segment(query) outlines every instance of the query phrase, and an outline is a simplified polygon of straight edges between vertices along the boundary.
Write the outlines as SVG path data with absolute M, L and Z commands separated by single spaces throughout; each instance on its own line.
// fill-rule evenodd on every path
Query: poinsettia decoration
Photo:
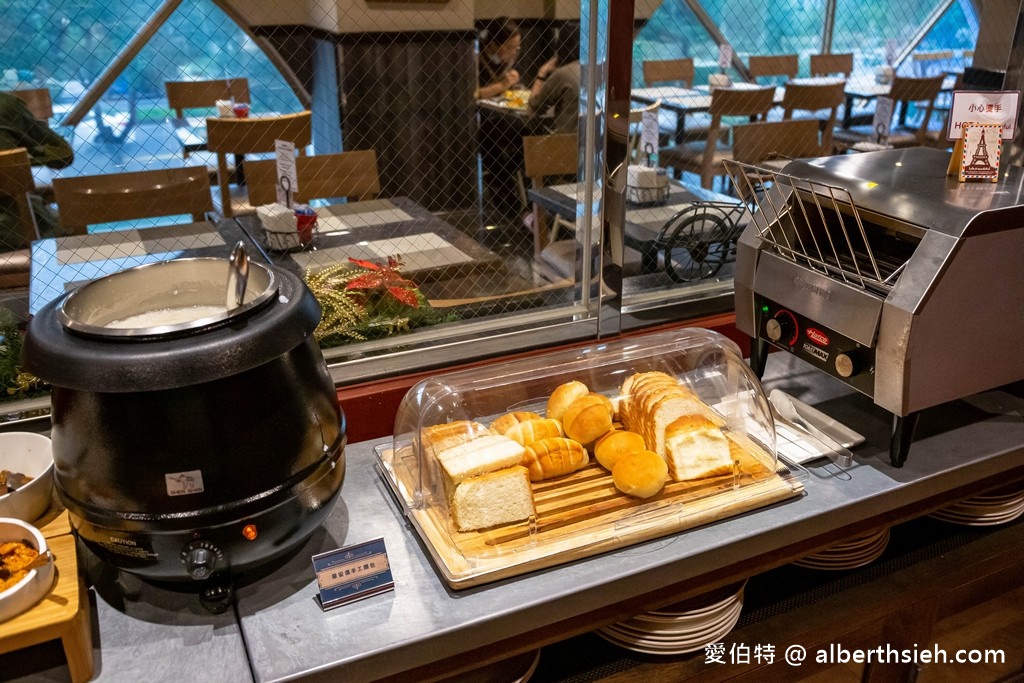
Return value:
M 443 314 L 434 310 L 413 281 L 402 275 L 400 257 L 389 256 L 385 265 L 349 257 L 349 262 L 306 273 L 306 283 L 321 304 L 322 319 L 313 336 L 325 347 L 352 340 L 365 340 L 409 331 L 413 328 L 458 319 L 451 314 Z
M 405 278 L 400 274 L 399 269 L 402 265 L 401 261 L 397 258 L 389 256 L 385 267 L 369 261 L 349 257 L 350 262 L 368 271 L 353 278 L 346 286 L 347 291 L 362 292 L 365 296 L 375 291 L 384 292 L 392 297 L 397 302 L 414 308 L 419 307 L 420 303 L 417 294 L 418 290 L 415 283 Z

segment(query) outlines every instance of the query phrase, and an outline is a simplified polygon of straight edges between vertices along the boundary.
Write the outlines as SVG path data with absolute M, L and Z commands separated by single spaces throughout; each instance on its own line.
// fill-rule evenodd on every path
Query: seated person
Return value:
M 541 66 L 531 89 L 531 96 L 529 102 L 529 111 L 534 117 L 551 112 L 554 121 L 549 127 L 551 133 L 574 133 L 578 131 L 579 117 L 580 69 L 579 57 L 580 49 L 580 28 L 578 22 L 569 22 L 559 30 L 558 43 L 555 56 Z
M 70 165 L 74 159 L 73 151 L 70 145 L 62 136 L 51 130 L 46 123 L 35 118 L 23 101 L 17 97 L 8 93 L 0 92 L 0 151 L 25 147 L 33 165 L 45 166 L 55 169 L 61 169 Z
M 31 164 L 57 169 L 64 168 L 73 162 L 74 157 L 72 147 L 62 136 L 51 130 L 47 124 L 35 118 L 25 103 L 15 96 L 0 91 L 0 150 L 26 148 Z M 29 246 L 18 227 L 17 209 L 13 201 L 7 198 L 0 198 L 0 252 L 25 248 Z M 61 236 L 56 218 L 39 196 L 31 195 L 30 202 L 41 237 Z
M 479 58 L 478 86 L 474 95 L 474 99 L 489 99 L 500 95 L 518 83 L 521 74 L 513 67 L 521 49 L 522 37 L 518 24 L 507 17 L 500 17 L 493 20 L 480 31 L 479 38 L 480 51 Z

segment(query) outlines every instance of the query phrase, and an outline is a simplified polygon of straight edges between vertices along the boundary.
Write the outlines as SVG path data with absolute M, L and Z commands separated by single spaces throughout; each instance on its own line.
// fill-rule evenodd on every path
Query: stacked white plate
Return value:
M 803 567 L 822 570 L 845 570 L 863 566 L 877 559 L 885 550 L 888 544 L 890 536 L 888 527 L 879 530 L 859 535 L 834 544 L 824 549 L 801 558 L 792 563 Z
M 541 650 L 537 649 L 458 675 L 444 679 L 439 683 L 527 683 L 534 673 L 539 663 Z
M 599 636 L 619 646 L 644 654 L 673 655 L 702 650 L 709 644 L 718 642 L 733 629 L 741 613 L 743 602 L 744 581 L 674 605 L 667 606 L 655 611 L 647 612 L 597 630 Z
M 946 522 L 970 526 L 991 526 L 1010 522 L 1024 515 L 1024 488 L 1018 483 L 958 502 L 932 513 L 931 516 Z

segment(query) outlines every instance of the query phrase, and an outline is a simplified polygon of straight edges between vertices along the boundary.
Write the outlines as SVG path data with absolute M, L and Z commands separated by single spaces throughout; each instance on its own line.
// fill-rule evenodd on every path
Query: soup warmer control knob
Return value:
M 186 546 L 181 553 L 182 560 L 190 576 L 196 580 L 204 580 L 210 577 L 223 558 L 223 553 L 216 545 L 208 541 L 196 541 Z

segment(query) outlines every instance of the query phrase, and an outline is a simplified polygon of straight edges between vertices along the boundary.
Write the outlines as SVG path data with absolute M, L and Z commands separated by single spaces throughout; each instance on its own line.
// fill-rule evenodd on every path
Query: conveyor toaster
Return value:
M 728 169 L 740 194 L 748 199 L 752 218 L 739 240 L 736 259 L 735 300 L 737 327 L 754 340 L 750 363 L 760 377 L 770 345 L 792 353 L 863 393 L 894 416 L 889 458 L 896 468 L 904 464 L 921 410 L 1024 378 L 1024 174 L 1019 167 L 1004 168 L 998 183 L 960 183 L 945 174 L 950 154 L 928 147 L 791 161 L 778 173 L 731 162 Z

